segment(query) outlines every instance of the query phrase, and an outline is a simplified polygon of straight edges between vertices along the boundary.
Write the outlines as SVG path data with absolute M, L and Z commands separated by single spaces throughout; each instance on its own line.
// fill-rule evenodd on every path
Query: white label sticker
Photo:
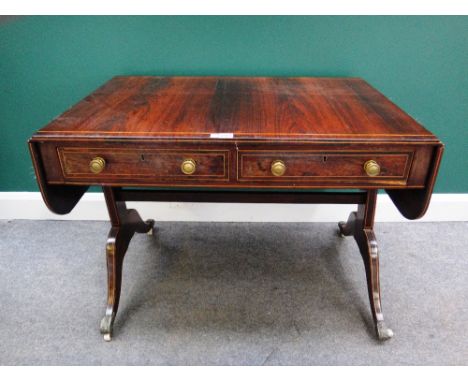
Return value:
M 210 136 L 210 138 L 215 138 L 226 139 L 233 138 L 234 136 L 234 134 L 232 133 L 211 133 Z

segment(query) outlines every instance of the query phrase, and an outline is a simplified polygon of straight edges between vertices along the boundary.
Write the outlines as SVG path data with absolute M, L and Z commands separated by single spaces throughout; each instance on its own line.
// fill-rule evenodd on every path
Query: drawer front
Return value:
M 63 174 L 65 179 L 89 179 L 97 181 L 105 181 L 131 179 L 166 179 L 176 181 L 191 181 L 199 179 L 228 180 L 228 161 L 229 151 L 216 150 L 154 149 L 94 148 L 66 147 L 58 147 L 58 153 Z
M 350 152 L 342 151 L 338 152 L 294 151 L 249 151 L 239 151 L 238 162 L 238 181 L 295 182 L 312 182 L 316 181 L 337 182 L 361 182 L 368 180 L 372 182 L 381 182 L 387 180 L 395 180 L 404 183 L 408 177 L 413 152 L 390 153 L 374 152 Z M 370 163 L 369 167 L 365 171 L 366 163 Z

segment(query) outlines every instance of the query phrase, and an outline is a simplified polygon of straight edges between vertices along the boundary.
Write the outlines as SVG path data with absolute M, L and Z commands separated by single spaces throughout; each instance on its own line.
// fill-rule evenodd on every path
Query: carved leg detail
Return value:
M 383 315 L 380 292 L 379 261 L 379 251 L 374 232 L 368 229 L 364 229 L 356 235 L 356 241 L 358 242 L 365 267 L 370 304 L 376 332 L 378 339 L 382 341 L 387 340 L 393 337 L 393 331 L 386 326 Z
M 106 251 L 108 286 L 108 292 L 106 312 L 104 317 L 101 322 L 100 329 L 106 341 L 110 341 L 112 336 L 113 324 L 118 308 L 120 298 L 122 275 L 122 269 L 124 256 L 130 240 L 133 235 L 130 231 L 121 230 L 120 228 L 112 227 L 109 234 L 106 246 Z
M 377 193 L 375 190 L 367 191 L 367 197 L 366 204 L 359 205 L 357 212 L 352 212 L 349 217 L 346 223 L 342 222 L 338 223 L 341 236 L 349 236 L 353 235 L 358 245 L 365 267 L 369 298 L 374 323 L 377 336 L 379 340 L 386 340 L 393 337 L 393 331 L 387 327 L 384 321 L 381 304 L 379 269 L 379 251 L 376 238 L 373 229 Z
M 154 225 L 154 220 L 143 221 L 135 209 L 127 210 L 124 202 L 116 202 L 113 196 L 113 190 L 105 186 L 104 191 L 109 212 L 111 219 L 112 227 L 109 233 L 106 248 L 108 291 L 106 312 L 104 317 L 101 321 L 100 330 L 106 341 L 110 341 L 112 337 L 113 327 L 119 304 L 121 289 L 123 260 L 129 244 L 135 232 L 140 233 L 146 233 L 152 229 Z

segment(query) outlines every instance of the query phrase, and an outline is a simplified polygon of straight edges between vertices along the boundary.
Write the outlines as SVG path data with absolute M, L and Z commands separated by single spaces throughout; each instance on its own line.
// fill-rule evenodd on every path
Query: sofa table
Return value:
M 126 201 L 170 201 L 260 203 L 311 203 L 354 204 L 358 206 L 345 222 L 338 223 L 341 236 L 354 236 L 364 262 L 371 310 L 378 339 L 385 340 L 394 335 L 383 320 L 379 281 L 379 252 L 373 228 L 377 191 L 384 189 L 403 216 L 409 219 L 421 218 L 428 207 L 443 150 L 441 141 L 363 80 L 358 78 L 179 77 L 119 76 L 112 79 L 33 135 L 28 142 L 40 191 L 48 208 L 58 214 L 68 214 L 91 185 L 102 186 L 112 226 L 106 244 L 108 297 L 105 315 L 101 322 L 101 331 L 105 340 L 110 340 L 119 303 L 124 256 L 133 234 L 151 232 L 155 221 L 143 221 L 135 210 L 126 208 Z

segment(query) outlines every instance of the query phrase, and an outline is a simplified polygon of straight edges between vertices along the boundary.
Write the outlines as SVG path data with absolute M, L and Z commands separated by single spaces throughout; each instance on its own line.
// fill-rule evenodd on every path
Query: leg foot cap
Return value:
M 378 334 L 378 339 L 381 341 L 385 341 L 391 339 L 394 335 L 393 331 L 391 329 L 386 326 L 385 322 L 381 321 L 379 321 L 376 326 L 377 336 Z
M 145 223 L 150 226 L 150 228 L 147 233 L 147 235 L 152 235 L 150 236 L 154 235 L 154 231 L 155 227 L 154 228 L 155 222 L 153 219 L 150 219 L 145 222 Z
M 337 233 L 341 238 L 345 238 L 346 237 L 344 233 L 343 234 L 343 229 L 346 224 L 346 222 L 342 221 L 341 220 L 338 224 L 338 229 Z
M 101 334 L 103 334 L 105 342 L 106 341 L 110 341 L 112 337 L 113 326 L 114 316 L 112 315 L 106 315 L 101 321 L 100 326 L 100 330 Z
M 112 337 L 110 333 L 106 333 L 105 335 L 104 333 L 103 339 L 104 337 L 104 341 L 109 342 L 111 341 Z

